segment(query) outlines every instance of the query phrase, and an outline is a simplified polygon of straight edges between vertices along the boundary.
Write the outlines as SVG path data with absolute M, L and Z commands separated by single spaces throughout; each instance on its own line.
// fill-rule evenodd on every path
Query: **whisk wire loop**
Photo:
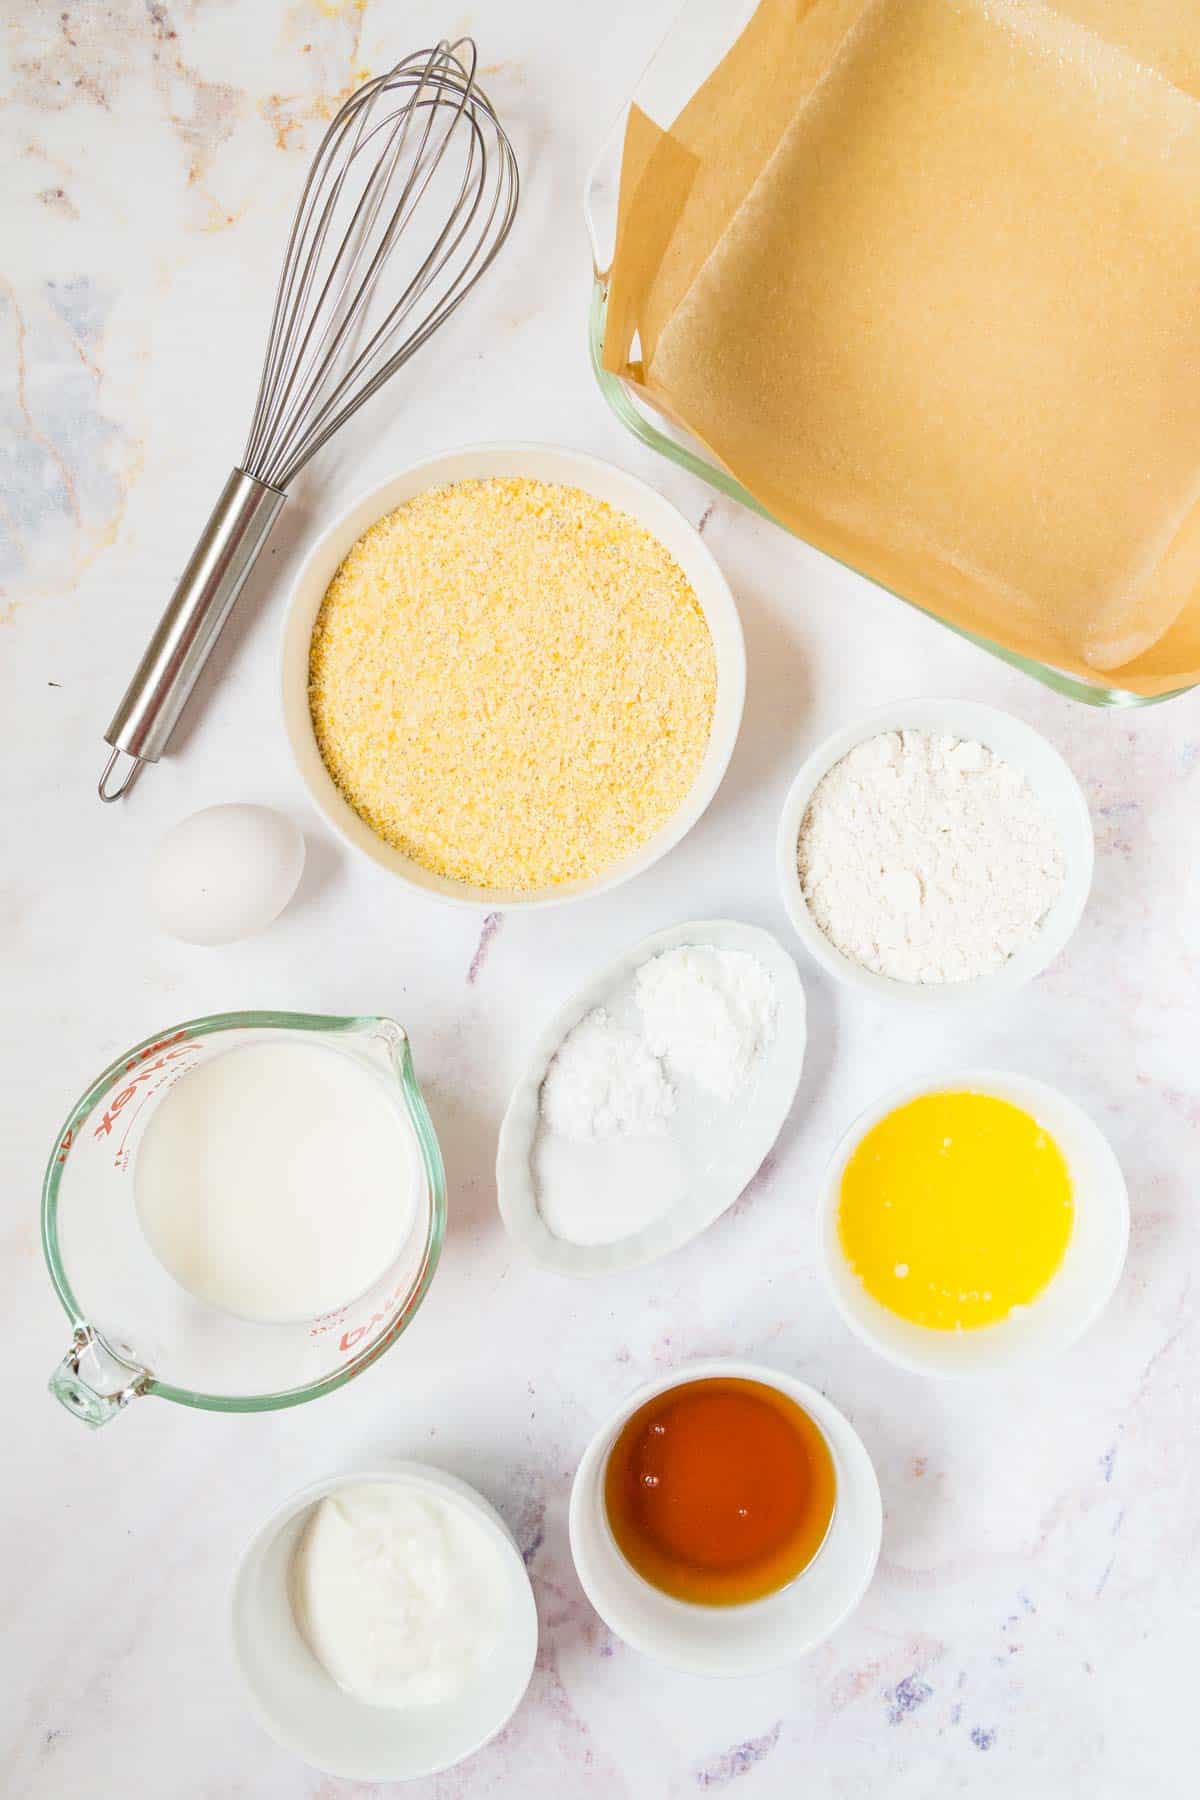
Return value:
M 349 327 L 367 301 L 390 245 L 388 237 L 377 247 L 351 301 L 345 296 L 357 269 L 359 248 L 366 244 L 406 143 L 414 113 L 406 107 L 396 114 L 390 140 L 370 172 L 360 198 L 328 269 L 315 306 L 306 314 L 311 287 L 318 274 L 326 237 L 354 162 L 380 127 L 367 131 L 372 109 L 388 78 L 384 76 L 348 102 L 344 119 L 339 115 L 319 152 L 310 177 L 311 204 L 305 217 L 306 189 L 297 218 L 298 242 L 309 245 L 299 279 L 299 290 L 289 315 L 290 329 L 280 359 L 285 363 L 301 324 L 305 325 L 277 406 L 277 455 L 284 459 L 304 413 L 304 389 L 313 390 L 339 353 Z M 320 201 L 324 179 L 332 165 L 337 169 L 309 237 L 304 236 Z M 336 166 L 333 161 L 352 125 L 355 134 L 348 155 Z M 402 208 L 412 178 L 410 174 L 396 208 Z M 428 132 L 413 161 L 415 170 L 427 142 Z M 341 274 L 340 288 L 331 300 L 331 291 Z M 285 259 L 284 280 L 294 273 Z M 437 51 L 429 53 L 427 68 L 433 64 Z M 287 407 L 294 390 L 297 396 L 291 411 Z
M 372 79 L 350 97 L 332 121 L 310 166 L 291 226 L 276 294 L 252 428 L 242 466 L 253 472 L 261 465 L 267 442 L 299 376 L 304 344 L 293 354 L 297 338 L 308 333 L 317 313 L 307 314 L 309 296 L 328 229 L 378 91 L 414 59 L 408 58 L 387 74 Z M 352 130 L 354 138 L 347 155 L 341 156 L 344 140 Z M 426 61 L 437 55 L 436 51 L 421 53 Z M 334 172 L 327 192 L 325 184 L 331 168 Z
M 333 433 L 445 322 L 489 266 L 511 228 L 519 195 L 515 156 L 493 107 L 476 83 L 476 52 L 468 39 L 407 57 L 351 95 L 331 121 L 313 163 L 293 221 L 274 305 L 261 379 L 243 467 L 256 478 L 282 491 Z M 375 305 L 399 244 L 411 247 L 411 260 L 385 309 Z M 435 188 L 445 208 L 435 214 L 431 201 Z M 434 221 L 421 238 L 423 208 Z M 395 342 L 406 323 L 409 335 Z

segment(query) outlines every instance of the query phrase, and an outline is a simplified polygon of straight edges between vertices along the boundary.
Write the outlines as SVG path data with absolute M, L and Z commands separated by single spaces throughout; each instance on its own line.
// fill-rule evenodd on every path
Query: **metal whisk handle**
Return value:
M 142 765 L 160 758 L 220 633 L 286 499 L 285 493 L 236 468 L 230 475 L 104 737 L 112 751 L 99 784 L 100 799 L 113 802 L 125 792 Z M 131 761 L 116 785 L 109 782 L 123 753 Z

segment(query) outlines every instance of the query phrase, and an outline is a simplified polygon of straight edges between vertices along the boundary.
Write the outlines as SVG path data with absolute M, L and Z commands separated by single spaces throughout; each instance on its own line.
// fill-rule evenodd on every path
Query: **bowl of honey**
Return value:
M 854 1123 L 833 1155 L 818 1210 L 821 1261 L 833 1302 L 852 1331 L 889 1360 L 915 1373 L 937 1376 L 986 1374 L 1032 1361 L 1068 1347 L 1093 1323 L 1115 1290 L 1124 1262 L 1130 1228 L 1125 1180 L 1112 1149 L 1094 1122 L 1065 1094 L 1021 1074 L 984 1070 L 946 1079 L 910 1083 L 885 1095 Z
M 828 1637 L 856 1606 L 869 1585 L 879 1552 L 883 1518 L 878 1483 L 869 1456 L 853 1428 L 822 1394 L 787 1375 L 753 1363 L 721 1360 L 692 1364 L 637 1391 L 597 1430 L 580 1463 L 570 1497 L 570 1541 L 578 1575 L 592 1604 L 615 1634 L 644 1654 L 688 1672 L 713 1676 L 744 1676 L 768 1672 L 807 1653 Z

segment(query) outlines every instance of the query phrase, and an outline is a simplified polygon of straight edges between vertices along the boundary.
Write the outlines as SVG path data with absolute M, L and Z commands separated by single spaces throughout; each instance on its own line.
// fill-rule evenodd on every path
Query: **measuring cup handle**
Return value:
M 116 1356 L 89 1325 L 81 1325 L 76 1328 L 71 1347 L 50 1378 L 49 1390 L 71 1414 L 94 1429 L 105 1424 L 126 1406 L 130 1400 L 145 1392 L 150 1378 L 147 1371 Z

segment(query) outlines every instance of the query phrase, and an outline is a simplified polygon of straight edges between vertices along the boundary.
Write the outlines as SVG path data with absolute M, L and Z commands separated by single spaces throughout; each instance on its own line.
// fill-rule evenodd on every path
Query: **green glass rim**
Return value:
M 600 391 L 613 414 L 639 441 L 792 536 L 798 535 L 759 502 L 735 477 L 659 429 L 635 403 L 621 378 L 604 368 L 602 355 L 607 307 L 607 282 L 598 273 L 594 278 L 588 326 L 590 360 Z M 877 586 L 897 600 L 990 655 L 1023 672 L 1051 690 L 1091 706 L 1108 709 L 1139 709 L 1160 704 L 1194 690 L 1194 683 L 1148 697 L 1119 688 L 1096 685 L 1011 650 L 983 636 L 956 625 L 830 553 L 821 552 L 842 567 Z
M 194 1408 L 225 1413 L 254 1413 L 296 1406 L 335 1391 L 375 1362 L 399 1338 L 426 1295 L 440 1258 L 445 1233 L 447 1210 L 445 1170 L 438 1139 L 415 1074 L 407 1032 L 396 1021 L 384 1015 L 334 1016 L 281 1011 L 247 1011 L 208 1015 L 160 1029 L 114 1059 L 95 1080 L 72 1109 L 54 1141 L 43 1182 L 41 1206 L 41 1245 L 51 1282 L 74 1329 L 89 1325 L 66 1276 L 59 1250 L 57 1228 L 58 1192 L 68 1157 L 64 1152 L 113 1081 L 128 1065 L 168 1039 L 182 1035 L 195 1040 L 226 1029 L 280 1029 L 346 1036 L 385 1032 L 394 1069 L 416 1135 L 430 1198 L 429 1221 L 419 1274 L 390 1328 L 342 1369 L 313 1383 L 269 1394 L 249 1396 L 214 1395 L 177 1387 L 149 1375 L 139 1391 Z

